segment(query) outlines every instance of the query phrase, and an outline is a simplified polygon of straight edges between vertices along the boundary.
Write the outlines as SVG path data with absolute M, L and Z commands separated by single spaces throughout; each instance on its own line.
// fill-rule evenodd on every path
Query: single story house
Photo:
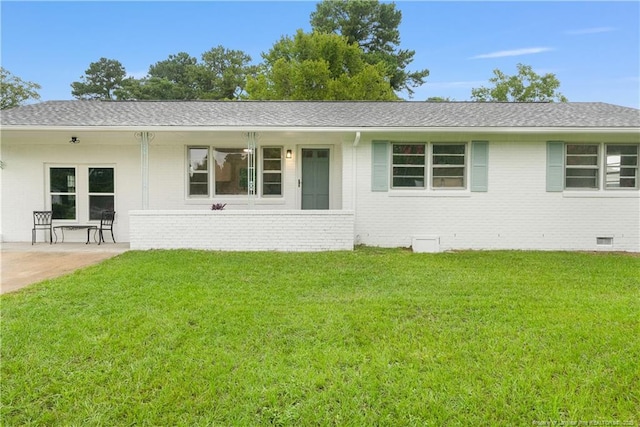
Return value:
M 603 250 L 640 252 L 640 199 L 638 161 L 640 146 L 640 110 L 602 103 L 345 102 L 246 101 L 47 101 L 1 112 L 1 240 L 7 242 L 30 242 L 33 210 L 53 210 L 54 225 L 97 224 L 102 210 L 116 210 L 116 241 L 130 243 L 132 249 L 179 248 L 306 251 L 351 249 L 358 244 L 386 247 L 406 247 L 429 252 L 460 249 Z M 83 241 L 87 235 L 81 231 L 65 233 L 65 239 Z M 224 210 L 211 210 L 216 204 L 225 205 Z

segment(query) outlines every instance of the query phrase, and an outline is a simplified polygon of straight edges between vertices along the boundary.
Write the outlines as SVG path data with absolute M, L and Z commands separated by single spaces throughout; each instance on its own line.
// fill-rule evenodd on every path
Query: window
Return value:
M 220 196 L 248 195 L 250 191 L 249 185 L 253 183 L 252 194 L 260 189 L 261 196 L 281 196 L 283 192 L 283 147 L 263 147 L 256 151 L 255 157 L 249 150 L 242 148 L 227 148 L 195 147 L 187 147 L 187 164 L 188 168 L 187 183 L 187 196 L 193 198 L 206 198 Z M 258 174 L 256 165 L 261 166 Z
M 425 144 L 404 144 L 394 143 L 392 146 L 392 188 L 425 188 Z
M 598 152 L 599 145 L 595 144 L 566 144 L 565 169 L 565 188 L 570 189 L 599 189 L 598 177 L 599 173 Z
M 102 211 L 109 210 L 114 210 L 114 169 L 109 167 L 90 167 L 88 171 L 89 197 L 89 220 L 101 220 Z
M 247 159 L 248 153 L 242 149 L 221 149 L 213 149 L 214 165 L 214 176 L 215 180 L 214 187 L 214 195 L 244 195 L 248 194 L 248 164 Z
M 282 148 L 278 147 L 265 147 L 262 151 L 262 196 L 278 196 L 282 195 Z
M 83 222 L 101 219 L 102 212 L 106 210 L 115 210 L 115 168 L 111 166 L 48 166 L 47 170 L 48 180 L 48 196 L 53 214 L 53 219 Z
M 75 167 L 51 167 L 49 170 L 49 188 L 51 207 L 53 213 L 52 218 L 56 219 L 75 220 L 77 211 L 76 206 L 76 171 Z
M 466 144 L 432 144 L 432 188 L 463 188 L 466 186 L 465 165 Z
M 194 147 L 188 149 L 189 167 L 188 190 L 188 196 L 209 196 L 209 171 L 208 164 L 209 148 Z
M 638 145 L 606 145 L 606 167 L 605 188 L 609 189 L 626 188 L 638 188 Z

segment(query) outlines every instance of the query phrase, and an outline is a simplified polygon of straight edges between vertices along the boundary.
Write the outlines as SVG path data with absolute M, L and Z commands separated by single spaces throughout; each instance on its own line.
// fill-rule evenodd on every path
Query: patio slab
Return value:
M 50 245 L 45 243 L 38 243 L 34 245 L 27 243 L 1 243 L 0 260 L 1 269 L 0 294 L 15 291 L 31 284 L 70 273 L 79 268 L 85 267 L 115 256 L 129 250 L 129 243 L 106 244 L 101 245 L 78 243 L 67 243 Z

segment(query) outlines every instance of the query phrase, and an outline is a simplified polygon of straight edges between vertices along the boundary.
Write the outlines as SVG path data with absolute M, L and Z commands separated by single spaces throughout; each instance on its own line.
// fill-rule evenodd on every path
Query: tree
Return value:
M 380 4 L 378 0 L 324 0 L 316 5 L 316 11 L 311 14 L 311 26 L 314 31 L 339 34 L 347 38 L 348 43 L 356 43 L 364 50 L 366 61 L 370 64 L 384 63 L 385 69 L 385 74 L 388 78 L 393 89 L 398 92 L 406 90 L 410 97 L 414 93 L 413 89 L 425 83 L 425 79 L 429 74 L 429 70 L 425 69 L 412 72 L 405 70 L 412 61 L 416 51 L 399 49 L 400 39 L 399 27 L 402 17 L 401 11 L 395 9 L 395 4 L 391 3 Z
M 126 71 L 122 64 L 116 60 L 104 58 L 100 58 L 98 62 L 91 63 L 86 71 L 84 76 L 80 76 L 82 81 L 71 83 L 72 91 L 72 95 L 79 99 L 98 99 L 109 100 L 114 99 L 114 91 L 122 87 L 122 83 L 126 76 Z
M 444 97 L 436 96 L 434 97 L 430 97 L 426 99 L 426 102 L 450 102 L 455 101 L 449 97 Z
M 397 99 L 385 75 L 383 64 L 370 65 L 365 61 L 364 54 L 357 44 L 348 44 L 345 38 L 335 34 L 307 33 L 299 30 L 293 38 L 284 37 L 274 45 L 270 51 L 263 55 L 264 62 L 261 67 L 261 72 L 255 77 L 249 77 L 247 84 L 247 91 L 250 99 L 303 100 L 390 100 Z
M 198 63 L 197 59 L 184 52 L 169 56 L 166 60 L 160 61 L 151 66 L 146 77 L 141 79 L 130 78 L 123 80 L 120 88 L 113 92 L 118 99 L 160 100 L 236 99 L 244 93 L 247 75 L 255 75 L 257 66 L 249 65 L 251 57 L 242 51 L 226 49 L 222 46 L 218 46 L 202 54 L 203 63 Z
M 199 92 L 196 81 L 198 73 L 198 68 L 197 59 L 184 52 L 181 52 L 175 55 L 169 55 L 168 59 L 158 62 L 150 67 L 148 74 L 151 87 L 156 90 L 161 87 L 165 89 L 165 95 L 158 99 L 174 99 L 187 100 L 199 98 Z
M 208 99 L 239 99 L 245 92 L 245 88 L 248 77 L 256 74 L 258 66 L 250 65 L 251 57 L 243 51 L 226 49 L 222 46 L 217 46 L 202 54 L 202 62 L 197 79 L 202 92 L 202 97 Z
M 491 88 L 482 87 L 472 89 L 472 100 L 483 102 L 489 101 L 498 102 L 553 102 L 556 100 L 560 102 L 567 102 L 567 98 L 557 91 L 560 85 L 559 81 L 554 74 L 550 73 L 540 76 L 533 71 L 531 66 L 521 64 L 517 64 L 518 74 L 513 76 L 506 75 L 498 69 L 493 70 L 494 76 L 488 81 L 495 85 Z
M 22 105 L 25 102 L 30 99 L 37 100 L 41 98 L 37 90 L 41 89 L 40 85 L 36 83 L 28 81 L 25 81 L 14 75 L 4 68 L 0 66 L 0 109 L 4 110 Z

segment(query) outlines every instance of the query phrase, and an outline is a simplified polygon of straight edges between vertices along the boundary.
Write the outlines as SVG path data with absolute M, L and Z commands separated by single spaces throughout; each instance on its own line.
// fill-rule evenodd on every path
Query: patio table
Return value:
M 94 241 L 97 242 L 96 237 L 96 233 L 99 228 L 95 225 L 79 225 L 75 224 L 73 225 L 62 225 L 54 226 L 53 228 L 55 239 L 55 243 L 57 243 L 58 238 L 56 230 L 60 230 L 61 234 L 61 243 L 64 243 L 64 230 L 80 230 L 87 229 L 87 240 L 85 244 L 90 244 L 90 234 L 91 230 L 94 230 Z

